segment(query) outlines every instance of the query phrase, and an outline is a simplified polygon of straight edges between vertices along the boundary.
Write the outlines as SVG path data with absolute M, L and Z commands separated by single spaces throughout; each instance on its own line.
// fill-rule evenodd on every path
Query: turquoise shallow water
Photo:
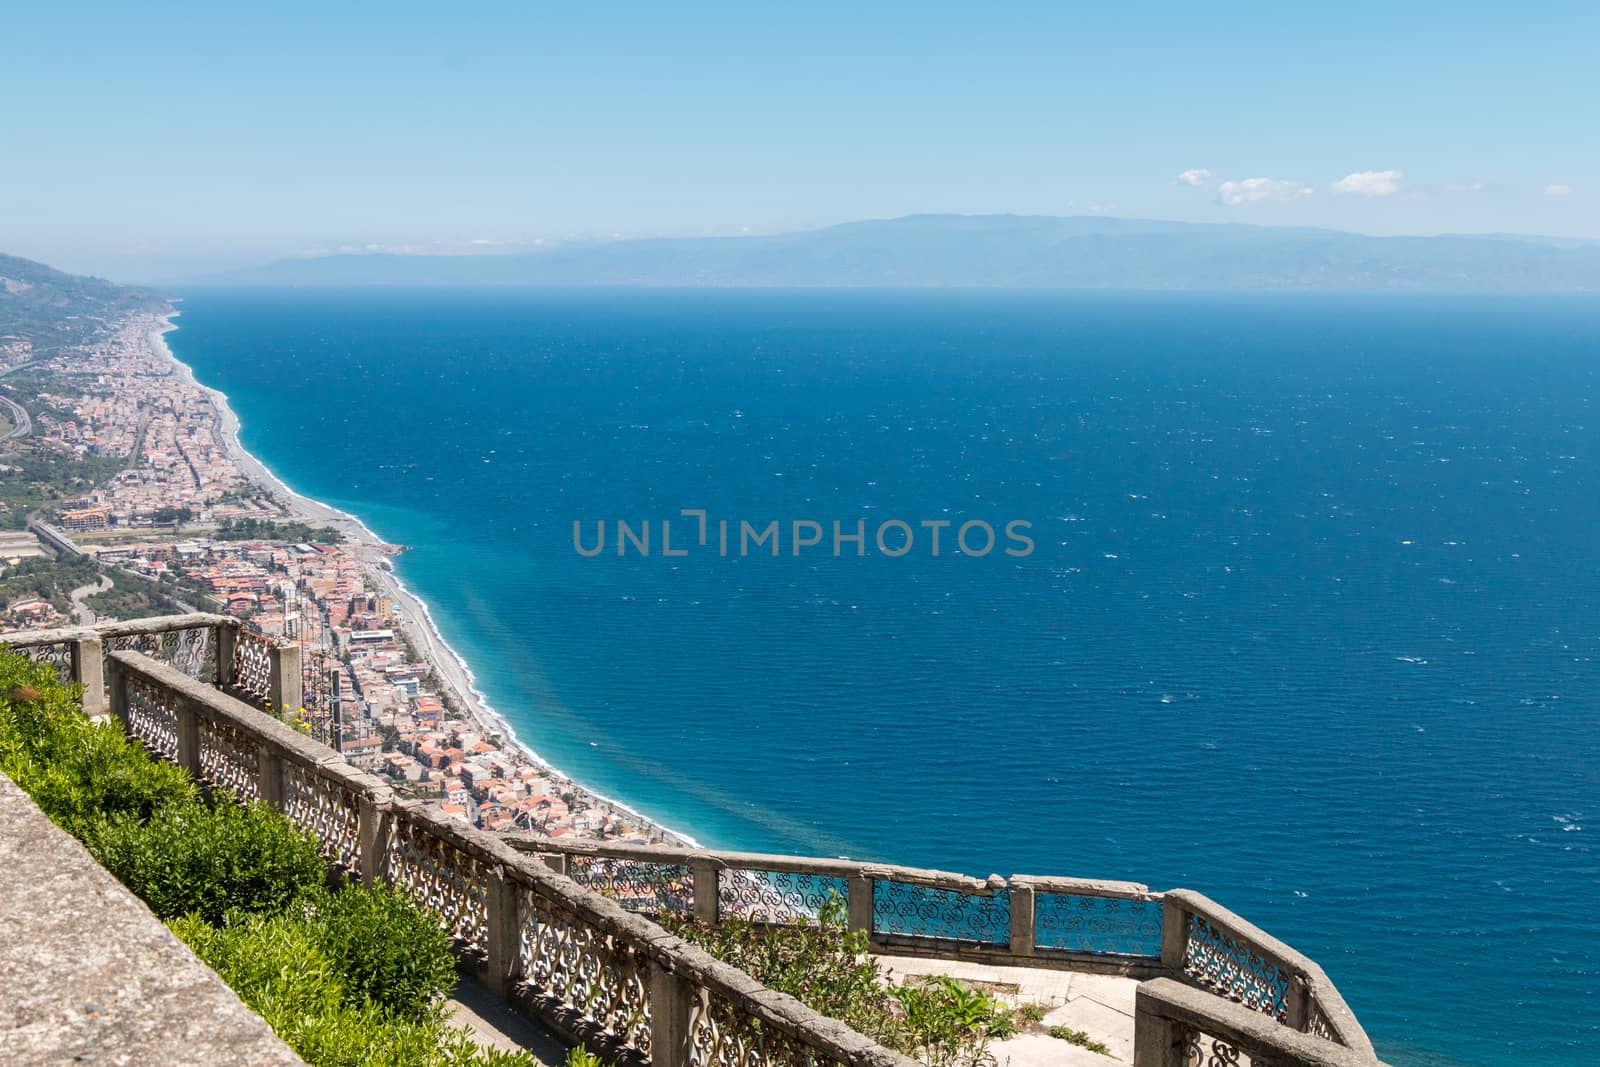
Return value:
M 710 844 L 885 859 L 977 873 L 1064 873 L 1189 886 L 1213 896 L 1321 961 L 1395 1063 L 1574 1064 L 1600 1061 L 1600 681 L 1599 452 L 1600 302 L 1568 299 L 789 292 L 210 291 L 186 292 L 173 350 L 241 414 L 244 442 L 299 491 L 353 511 L 386 538 L 411 546 L 398 568 L 525 740 L 567 772 Z M 683 557 L 614 555 L 615 521 L 675 518 L 684 507 L 731 519 L 869 522 L 869 555 L 729 556 L 695 546 Z M 1031 556 L 872 552 L 870 530 L 884 520 L 1031 521 Z M 573 551 L 572 523 L 611 522 L 611 551 L 591 559 Z

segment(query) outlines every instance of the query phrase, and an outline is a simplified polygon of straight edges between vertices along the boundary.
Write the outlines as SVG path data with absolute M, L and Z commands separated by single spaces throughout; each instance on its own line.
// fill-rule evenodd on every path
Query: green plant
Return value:
M 588 1051 L 585 1047 L 581 1046 L 570 1050 L 564 1062 L 564 1067 L 610 1067 L 600 1057 Z
M 123 816 L 143 821 L 163 809 L 195 804 L 200 793 L 181 768 L 154 762 L 113 723 L 93 723 L 80 711 L 78 689 L 59 684 L 51 668 L 8 653 L 0 658 L 0 767 L 57 824 L 79 836 L 104 816 Z
M 534 1067 L 529 1055 L 480 1049 L 468 1030 L 444 1026 L 440 1000 L 454 982 L 454 959 L 436 919 L 394 891 L 354 888 L 331 894 L 325 887 L 327 867 L 311 835 L 301 832 L 287 818 L 260 805 L 241 806 L 221 797 L 211 807 L 182 769 L 154 761 L 114 725 L 94 725 L 81 713 L 76 688 L 60 685 L 52 669 L 0 650 L 0 767 L 64 827 L 86 842 L 104 865 L 169 922 L 172 929 L 313 1067 Z
M 404 894 L 381 885 L 370 889 L 353 885 L 336 893 L 322 892 L 308 898 L 303 908 L 320 950 L 345 976 L 348 994 L 376 1002 L 385 1008 L 420 1016 L 432 1011 L 457 982 L 450 941 L 435 918 L 417 908 Z
M 1032 1026 L 1041 1023 L 1047 1011 L 1046 1006 L 1037 1002 L 1030 1002 L 1019 1003 L 1013 1010 L 1014 1017 L 1021 1026 Z
M 1091 1052 L 1110 1056 L 1110 1050 L 1105 1044 L 1094 1039 L 1086 1032 L 1063 1025 L 1057 1025 L 1049 1028 L 1048 1032 L 1049 1036 L 1062 1040 Z
M 320 886 L 326 878 L 327 864 L 318 851 L 315 839 L 260 803 L 244 806 L 219 798 L 213 807 L 198 803 L 163 807 L 145 823 L 126 816 L 108 819 L 90 827 L 84 841 L 97 860 L 164 919 L 194 913 L 215 925 L 229 912 L 276 912 Z
M 468 1031 L 444 1026 L 437 1012 L 418 1018 L 388 1009 L 378 1002 L 352 994 L 347 978 L 319 947 L 315 925 L 295 915 L 235 915 L 229 925 L 217 928 L 192 915 L 171 922 L 171 929 L 212 968 L 304 1059 L 319 1067 L 532 1067 L 534 1061 L 528 1055 L 479 1050 Z
M 1008 1037 L 1016 1031 L 1011 1014 L 998 1000 L 979 990 L 972 989 L 949 977 L 932 977 L 896 986 L 890 992 L 904 1008 L 904 1022 L 910 1038 L 906 1048 L 928 1063 L 944 1067 L 974 1067 L 995 1062 L 987 1051 L 988 1040 Z

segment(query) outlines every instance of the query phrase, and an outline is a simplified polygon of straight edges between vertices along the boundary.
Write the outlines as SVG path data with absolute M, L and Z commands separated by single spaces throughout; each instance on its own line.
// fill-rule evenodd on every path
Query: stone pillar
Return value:
M 1019 957 L 1030 957 L 1034 955 L 1036 934 L 1035 927 L 1035 891 L 1031 885 L 1012 885 L 1009 890 L 1010 924 L 1009 939 L 1011 955 Z
M 1179 978 L 1183 975 L 1187 936 L 1188 914 L 1181 904 L 1170 900 L 1163 900 L 1161 961 L 1163 969 L 1169 977 Z
M 119 663 L 112 661 L 108 664 L 110 689 L 109 696 L 109 710 L 112 717 L 118 721 L 126 734 L 128 729 L 129 719 L 128 708 L 127 677 Z
M 871 935 L 873 928 L 873 910 L 874 880 L 864 875 L 853 875 L 848 879 L 847 894 L 848 930 L 865 932 Z
M 175 702 L 174 710 L 176 721 L 177 744 L 176 763 L 198 779 L 201 773 L 199 727 L 199 717 L 193 704 L 188 699 L 178 698 Z
M 1184 1067 L 1181 1028 L 1170 1020 L 1157 1014 L 1137 994 L 1134 1027 L 1134 1067 Z
M 107 710 L 107 701 L 104 678 L 103 645 L 98 634 L 88 634 L 73 642 L 72 655 L 73 680 L 82 686 L 82 704 L 85 714 L 92 719 L 105 714 Z
M 387 856 L 389 828 L 388 804 L 364 795 L 358 798 L 358 854 L 359 876 L 363 885 L 369 888 L 378 883 L 387 880 Z
M 517 913 L 517 886 L 505 874 L 503 869 L 498 868 L 489 874 L 486 884 L 487 939 L 486 950 L 487 959 L 486 984 L 503 998 L 508 997 L 520 976 L 520 932 Z
M 710 861 L 698 861 L 691 865 L 693 884 L 693 912 L 696 921 L 714 927 L 719 920 L 720 868 Z
M 225 690 L 234 683 L 234 664 L 239 638 L 237 624 L 218 624 L 215 628 L 216 685 L 220 689 Z
M 273 748 L 270 742 L 259 742 L 257 748 L 258 789 L 261 802 L 273 810 L 282 812 L 284 806 L 284 787 L 282 760 Z
M 651 1067 L 688 1067 L 690 1060 L 690 1020 L 692 987 L 687 980 L 666 970 L 659 962 L 651 961 L 648 984 L 651 1040 Z
M 270 674 L 269 700 L 272 714 L 280 716 L 294 716 L 303 705 L 302 682 L 299 645 L 287 644 L 272 644 L 269 650 Z
M 1306 1031 L 1310 1013 L 1311 987 L 1307 978 L 1302 975 L 1294 975 L 1286 995 L 1286 1025 L 1298 1031 Z

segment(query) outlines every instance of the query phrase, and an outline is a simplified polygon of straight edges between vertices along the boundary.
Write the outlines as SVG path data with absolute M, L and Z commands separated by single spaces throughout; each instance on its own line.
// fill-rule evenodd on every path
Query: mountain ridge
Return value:
M 526 252 L 457 255 L 347 254 L 284 260 L 210 277 L 205 282 L 250 285 L 447 285 L 1058 288 L 1063 289 L 1600 291 L 1600 243 L 1493 235 L 1373 236 L 1326 229 L 1260 226 L 1242 223 L 1185 223 L 1103 216 L 913 215 L 768 236 L 664 237 L 568 244 Z

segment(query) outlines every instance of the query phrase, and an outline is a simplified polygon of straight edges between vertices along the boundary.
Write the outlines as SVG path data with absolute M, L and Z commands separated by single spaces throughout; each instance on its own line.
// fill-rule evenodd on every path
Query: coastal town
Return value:
M 38 627 L 116 618 L 114 589 L 148 590 L 140 604 L 229 613 L 264 633 L 300 645 L 306 708 L 284 709 L 285 719 L 341 751 L 354 764 L 390 778 L 397 792 L 436 803 L 447 815 L 490 831 L 647 843 L 666 839 L 664 830 L 576 785 L 517 745 L 505 724 L 486 706 L 463 665 L 433 629 L 425 609 L 394 577 L 392 558 L 403 549 L 383 543 L 352 517 L 293 494 L 238 445 L 234 418 L 222 396 L 199 385 L 163 341 L 172 316 L 155 307 L 111 321 L 88 342 L 41 355 L 22 337 L 0 338 L 0 378 L 24 369 L 41 384 L 31 400 L 26 443 L 33 463 L 74 462 L 65 487 L 0 539 L 0 576 L 31 577 L 53 553 L 91 578 L 65 596 L 7 596 L 3 628 Z M 25 400 L 16 389 L 0 395 Z

